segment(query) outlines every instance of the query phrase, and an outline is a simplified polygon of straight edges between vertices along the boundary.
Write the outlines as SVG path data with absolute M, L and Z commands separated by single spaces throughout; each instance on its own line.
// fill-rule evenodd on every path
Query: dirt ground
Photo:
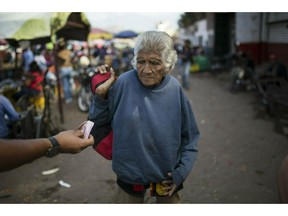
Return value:
M 191 74 L 191 89 L 186 92 L 191 102 L 201 133 L 201 138 L 199 144 L 199 156 L 191 173 L 184 184 L 184 188 L 181 192 L 182 202 L 188 204 L 231 204 L 256 204 L 279 203 L 277 187 L 277 172 L 282 161 L 287 154 L 288 150 L 287 136 L 274 131 L 274 120 L 266 115 L 256 91 L 233 94 L 228 89 L 228 77 L 226 73 L 208 73 L 202 72 Z M 52 159 L 42 158 L 13 170 L 6 172 L 0 173 L 0 203 L 89 203 L 94 204 L 115 203 L 115 198 L 117 186 L 115 182 L 115 176 L 111 168 L 111 161 L 107 161 L 96 153 L 93 149 L 89 147 L 79 154 L 75 155 L 62 154 Z M 75 100 L 70 104 L 63 104 L 65 124 L 63 126 L 68 129 L 77 127 L 80 123 L 86 120 L 87 114 L 79 112 Z M 59 168 L 59 172 L 49 175 L 43 175 L 42 172 L 54 168 Z M 59 185 L 60 180 L 69 184 L 69 188 Z M 146 203 L 154 203 L 152 198 L 147 198 Z M 174 74 L 179 78 L 179 74 Z

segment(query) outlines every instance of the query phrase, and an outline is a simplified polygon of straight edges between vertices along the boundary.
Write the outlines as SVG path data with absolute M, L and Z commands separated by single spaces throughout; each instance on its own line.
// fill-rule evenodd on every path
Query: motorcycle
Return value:
M 234 62 L 232 67 L 230 73 L 231 80 L 230 87 L 231 92 L 246 91 L 255 90 L 256 88 L 254 69 L 254 63 L 246 57 L 241 57 L 239 62 Z
M 80 111 L 83 112 L 88 112 L 93 96 L 90 85 L 91 79 L 95 73 L 95 68 L 91 67 L 93 66 L 90 66 L 80 69 L 81 86 L 79 91 L 77 101 L 77 105 Z

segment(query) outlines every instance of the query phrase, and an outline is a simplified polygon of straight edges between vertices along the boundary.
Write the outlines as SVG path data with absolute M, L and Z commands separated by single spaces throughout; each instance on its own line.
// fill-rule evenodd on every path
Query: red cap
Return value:
M 107 72 L 104 74 L 96 73 L 91 79 L 91 90 L 94 95 L 95 93 L 95 89 L 100 85 L 110 78 L 111 72 Z

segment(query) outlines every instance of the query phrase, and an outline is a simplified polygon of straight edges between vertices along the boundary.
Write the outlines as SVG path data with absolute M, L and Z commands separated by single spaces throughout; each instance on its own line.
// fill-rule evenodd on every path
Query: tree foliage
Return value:
M 182 28 L 188 28 L 188 27 L 193 25 L 196 22 L 200 20 L 205 18 L 206 17 L 206 13 L 202 12 L 186 12 L 182 14 L 178 22 L 179 27 Z

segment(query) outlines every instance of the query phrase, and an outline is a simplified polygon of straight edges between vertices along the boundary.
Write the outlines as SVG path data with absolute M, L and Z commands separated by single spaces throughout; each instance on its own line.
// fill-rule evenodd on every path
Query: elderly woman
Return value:
M 164 32 L 148 31 L 138 36 L 134 50 L 133 69 L 116 77 L 114 70 L 110 67 L 111 76 L 107 81 L 95 89 L 95 95 L 89 113 L 89 119 L 94 121 L 96 125 L 106 124 L 110 122 L 113 129 L 113 150 L 112 167 L 117 176 L 117 183 L 119 187 L 118 203 L 143 203 L 146 191 L 150 186 L 151 195 L 156 195 L 156 203 L 180 203 L 180 197 L 177 191 L 183 188 L 183 183 L 191 171 L 197 155 L 197 145 L 199 138 L 199 132 L 191 106 L 178 80 L 169 74 L 173 70 L 177 60 L 177 56 L 171 37 Z M 102 75 L 108 71 L 106 64 L 97 68 Z

